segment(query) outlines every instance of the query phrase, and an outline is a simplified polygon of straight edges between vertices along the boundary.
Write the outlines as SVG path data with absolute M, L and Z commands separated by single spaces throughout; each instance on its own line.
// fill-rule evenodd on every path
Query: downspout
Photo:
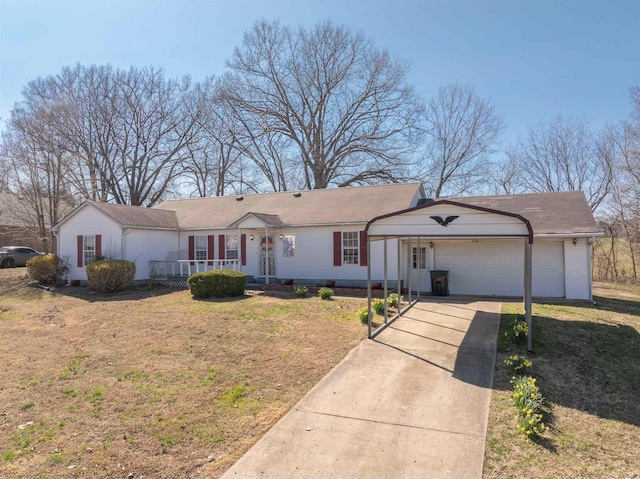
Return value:
M 242 236 L 242 230 L 240 227 L 238 230 L 237 246 L 238 245 L 238 261 L 235 269 L 242 271 L 242 244 L 241 240 Z
M 121 242 L 121 259 L 124 260 L 126 259 L 126 238 L 125 238 L 129 233 L 129 228 L 125 227 L 122 227 Z
M 269 284 L 269 265 L 270 267 L 269 260 L 269 231 L 268 226 L 265 225 L 265 254 L 264 258 L 265 266 L 265 280 L 266 284 Z
M 587 246 L 586 250 L 588 270 L 589 297 L 589 300 L 595 304 L 593 300 L 593 295 L 592 282 L 593 284 L 592 275 L 592 251 L 593 245 L 595 241 L 595 236 L 593 236 L 589 239 L 587 239 Z

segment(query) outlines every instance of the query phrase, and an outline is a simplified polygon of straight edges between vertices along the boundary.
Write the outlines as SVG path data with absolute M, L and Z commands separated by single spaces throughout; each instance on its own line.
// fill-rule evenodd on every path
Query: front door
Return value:
M 431 292 L 430 275 L 428 267 L 427 247 L 423 246 L 411 245 L 411 288 L 413 291 L 417 291 L 419 286 L 420 291 L 425 292 Z
M 261 236 L 260 261 L 260 276 L 266 276 L 275 277 L 276 275 L 275 253 L 273 235 Z

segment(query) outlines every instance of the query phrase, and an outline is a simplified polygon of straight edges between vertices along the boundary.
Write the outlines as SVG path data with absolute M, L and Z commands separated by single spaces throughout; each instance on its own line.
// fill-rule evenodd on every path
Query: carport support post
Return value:
M 528 329 L 527 347 L 528 351 L 532 351 L 532 245 L 528 237 L 525 241 L 524 264 L 524 305 L 525 317 Z
M 420 254 L 421 250 L 420 243 L 420 238 L 418 235 L 417 240 L 416 261 L 418 274 L 417 283 L 418 283 L 417 292 L 417 300 L 420 300 L 421 281 L 421 277 Z
M 398 296 L 398 311 L 400 310 L 401 298 L 402 294 L 401 287 L 401 249 L 400 251 L 401 245 L 400 238 L 396 238 L 397 256 L 397 273 L 396 292 Z
M 388 314 L 387 303 L 388 291 L 388 267 L 387 262 L 388 256 L 387 237 L 384 237 L 384 320 L 386 325 Z
M 370 240 L 367 234 L 366 242 L 367 240 L 367 297 L 368 301 L 367 305 L 368 311 L 368 338 L 372 338 L 372 325 L 371 286 L 371 254 L 370 256 L 371 247 Z
M 412 288 L 412 268 L 411 257 L 412 239 L 413 238 L 409 237 L 408 248 L 407 260 L 408 280 L 408 301 L 411 305 L 412 300 L 412 296 L 411 292 Z

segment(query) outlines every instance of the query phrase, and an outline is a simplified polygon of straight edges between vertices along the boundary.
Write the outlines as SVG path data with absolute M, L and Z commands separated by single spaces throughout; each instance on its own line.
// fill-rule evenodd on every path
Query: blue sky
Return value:
M 258 18 L 277 19 L 289 26 L 310 25 L 328 19 L 361 32 L 411 65 L 409 80 L 426 100 L 441 86 L 454 82 L 473 85 L 480 96 L 492 99 L 508 126 L 502 141 L 506 144 L 526 132 L 527 125 L 548 121 L 557 115 L 589 117 L 594 127 L 626 118 L 630 111 L 627 88 L 640 82 L 640 0 L 589 1 L 533 0 L 528 1 L 454 0 L 225 0 L 0 0 L 0 119 L 6 120 L 14 103 L 21 99 L 21 90 L 31 79 L 58 73 L 64 64 L 110 64 L 120 67 L 151 65 L 163 67 L 171 78 L 189 74 L 195 80 L 224 72 L 225 61 L 242 41 L 242 36 Z

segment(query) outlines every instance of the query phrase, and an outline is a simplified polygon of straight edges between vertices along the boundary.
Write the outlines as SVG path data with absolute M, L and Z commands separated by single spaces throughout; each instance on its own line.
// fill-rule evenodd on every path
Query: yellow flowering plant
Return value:
M 362 324 L 367 324 L 369 319 L 369 314 L 368 307 L 366 306 L 356 311 L 356 315 Z
M 511 370 L 512 373 L 524 373 L 532 366 L 532 362 L 524 356 L 517 355 L 513 355 L 503 361 Z
M 383 300 L 381 299 L 377 299 L 377 298 L 372 300 L 372 309 L 375 313 L 379 315 L 383 315 L 384 313 L 385 308 L 385 304 Z
M 528 332 L 528 326 L 526 322 L 523 318 L 517 318 L 514 322 L 512 327 L 506 332 L 504 334 L 508 339 L 511 342 L 515 344 L 524 344 L 527 342 Z
M 540 412 L 544 403 L 544 398 L 536 384 L 536 379 L 529 376 L 512 376 L 511 383 L 513 386 L 512 397 L 518 411 L 516 428 L 525 438 L 530 439 L 541 434 L 549 429 L 543 422 L 543 414 Z

